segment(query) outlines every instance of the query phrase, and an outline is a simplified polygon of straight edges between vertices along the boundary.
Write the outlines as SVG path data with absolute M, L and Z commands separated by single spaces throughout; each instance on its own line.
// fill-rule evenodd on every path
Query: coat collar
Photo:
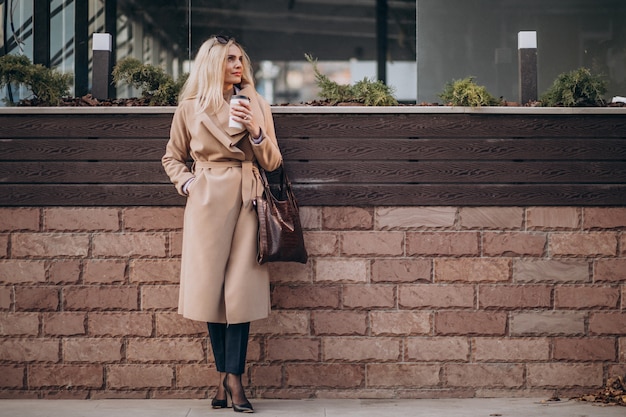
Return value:
M 243 129 L 232 128 L 228 126 L 229 116 L 229 106 L 227 102 L 225 105 L 221 106 L 217 113 L 211 114 L 204 112 L 200 114 L 200 122 L 209 130 L 211 134 L 227 148 L 234 152 L 240 151 L 236 146 L 242 139 L 248 135 L 247 130 Z M 259 96 L 254 88 L 249 85 L 245 85 L 238 93 L 249 97 L 253 115 L 255 122 L 265 131 L 265 126 L 262 107 Z

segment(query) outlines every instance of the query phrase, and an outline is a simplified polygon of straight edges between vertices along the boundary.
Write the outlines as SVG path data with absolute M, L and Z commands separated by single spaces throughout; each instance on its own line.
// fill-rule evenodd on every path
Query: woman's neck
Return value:
M 225 86 L 225 87 L 223 91 L 223 96 L 224 98 L 227 102 L 231 100 L 230 99 L 235 93 L 235 89 L 234 85 Z

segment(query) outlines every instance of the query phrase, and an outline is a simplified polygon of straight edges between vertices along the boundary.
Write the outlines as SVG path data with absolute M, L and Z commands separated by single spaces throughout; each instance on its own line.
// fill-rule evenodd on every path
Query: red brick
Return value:
M 214 365 L 202 364 L 185 364 L 176 366 L 176 388 L 197 388 L 216 387 L 219 380 L 219 376 Z
M 13 291 L 12 287 L 6 286 L 0 286 L 0 310 L 8 310 L 11 308 L 12 304 L 12 297 Z
M 343 304 L 344 308 L 358 309 L 361 308 L 392 308 L 396 306 L 395 297 L 395 286 L 391 285 L 367 285 L 369 284 L 362 285 L 358 284 L 356 285 L 345 285 L 343 288 Z
M 36 208 L 25 208 L 22 207 L 18 208 L 0 208 L 0 231 L 10 232 L 19 231 L 36 231 L 40 230 L 40 209 Z
M 581 209 L 574 207 L 531 207 L 526 210 L 527 221 L 526 222 L 528 230 L 544 230 L 548 231 L 557 230 L 578 229 L 580 226 Z
M 126 357 L 129 362 L 201 362 L 205 357 L 202 342 L 203 339 L 181 338 L 171 338 L 145 339 L 129 339 L 127 342 L 126 353 Z
M 316 362 L 320 360 L 320 339 L 316 338 L 290 337 L 284 337 L 276 338 L 272 337 L 267 339 L 267 360 L 283 362 L 287 361 Z
M 373 210 L 368 208 L 350 207 L 322 207 L 322 228 L 329 230 L 371 230 L 373 226 Z
M 5 234 L 0 234 L 0 258 L 3 258 L 8 256 L 9 250 L 9 235 Z
M 166 234 L 168 243 L 169 249 L 168 256 L 176 257 L 180 257 L 182 253 L 182 232 L 170 232 Z
M 528 308 L 539 308 L 551 306 L 551 296 L 552 290 L 550 286 L 540 285 L 519 285 L 515 286 L 509 285 L 481 285 L 479 288 L 479 305 L 481 309 L 494 308 L 511 308 L 515 309 Z
M 406 339 L 405 343 L 406 349 L 406 356 L 409 361 L 432 362 L 440 362 L 461 361 L 465 362 L 469 360 L 470 344 L 468 339 L 464 337 L 411 337 Z
M 440 371 L 441 367 L 439 365 L 419 364 L 400 364 L 395 363 L 391 364 L 367 364 L 367 387 L 371 388 L 375 387 L 394 388 L 394 389 L 415 387 L 416 388 L 434 387 L 440 385 Z
M 117 309 L 130 310 L 136 310 L 138 307 L 138 288 L 135 286 L 106 286 L 102 287 L 67 287 L 63 288 L 63 297 L 66 310 L 113 310 Z
M 85 364 L 77 365 L 67 365 L 34 365 L 29 368 L 28 377 L 28 383 L 30 388 L 43 387 L 56 387 L 63 388 L 76 387 L 99 388 L 103 387 L 103 367 L 98 365 L 89 365 Z
M 523 223 L 524 209 L 517 207 L 461 207 L 459 214 L 460 224 L 463 229 L 521 229 Z
M 345 362 L 387 362 L 391 361 L 396 362 L 401 359 L 400 341 L 396 338 L 370 337 L 343 337 L 339 338 L 325 338 L 323 344 L 323 361 L 330 362 L 340 361 Z
M 272 311 L 268 318 L 252 322 L 251 327 L 251 334 L 269 334 L 274 336 L 279 335 L 310 335 L 310 313 L 297 311 Z
M 474 287 L 469 285 L 464 285 L 448 284 L 444 285 L 430 284 L 416 284 L 412 285 L 400 285 L 398 289 L 399 308 L 449 308 L 453 307 L 466 308 L 474 308 Z
M 622 207 L 588 207 L 584 209 L 584 220 L 583 227 L 586 229 L 603 229 L 626 228 L 626 208 Z
M 613 256 L 617 254 L 617 247 L 618 237 L 616 233 L 612 232 L 591 232 L 587 233 L 554 233 L 549 236 L 549 250 L 552 256 L 556 256 L 560 255 L 567 256 L 583 256 L 587 257 L 594 256 Z
M 270 365 L 268 366 L 256 366 L 252 367 L 251 372 L 251 380 L 254 387 L 261 388 L 278 388 L 282 387 L 282 366 L 278 365 Z
M 576 308 L 580 309 L 597 308 L 614 308 L 619 307 L 620 291 L 621 290 L 617 287 L 562 286 L 555 289 L 555 308 Z
M 316 267 L 315 282 L 322 282 L 329 281 L 332 282 L 367 282 L 368 276 L 368 261 L 363 259 L 347 259 L 318 259 L 316 262 Z
M 479 362 L 520 362 L 547 361 L 550 356 L 550 341 L 546 338 L 481 338 L 474 338 L 472 342 L 473 358 Z
M 624 364 L 625 367 L 626 365 L 626 336 L 624 337 L 620 337 L 619 340 L 619 362 Z M 623 374 L 626 375 L 626 372 Z
M 322 219 L 321 221 L 322 213 L 322 207 L 300 206 L 299 211 L 301 222 L 303 229 L 308 230 L 317 230 L 321 229 L 322 225 Z
M 464 312 L 456 311 L 440 311 L 435 314 L 435 333 L 439 335 L 469 335 L 473 334 L 478 335 L 504 335 L 506 330 L 507 318 L 507 314 L 504 312 L 468 311 Z
M 425 259 L 376 259 L 372 261 L 372 267 L 371 278 L 372 282 L 405 282 L 432 281 L 432 261 Z
M 548 334 L 552 335 L 563 334 L 575 335 L 584 333 L 585 329 L 585 321 L 586 313 L 580 312 L 543 311 L 539 312 L 533 312 L 513 313 L 511 318 L 510 331 L 512 335 L 533 335 Z
M 86 335 L 86 314 L 82 312 L 56 312 L 54 313 L 45 313 L 43 316 L 43 333 L 47 336 L 67 336 Z
M 431 333 L 431 313 L 419 311 L 374 311 L 370 313 L 371 321 L 371 331 L 373 335 L 381 336 L 384 335 L 422 335 Z
M 290 387 L 314 387 L 318 389 L 327 387 L 336 389 L 347 388 L 355 388 L 363 386 L 365 379 L 364 370 L 362 365 L 343 364 L 297 364 L 289 365 L 285 365 L 285 373 L 286 385 Z
M 147 283 L 178 283 L 180 279 L 180 259 L 135 259 L 130 262 L 130 282 Z
M 609 334 L 622 335 L 626 334 L 626 312 L 609 312 L 603 313 L 598 312 L 591 314 L 589 320 L 589 332 L 592 334 Z
M 27 339 L 0 339 L 0 357 L 4 361 L 8 361 L 21 363 L 28 362 L 58 362 L 60 353 L 60 341 L 53 339 L 29 338 Z
M 79 362 L 98 363 L 119 362 L 123 360 L 124 340 L 117 338 L 68 338 L 63 341 L 63 358 L 64 362 Z
M 111 312 L 107 313 L 98 313 L 92 312 L 88 314 L 88 334 L 91 336 L 152 336 L 152 313 L 139 312 L 127 313 L 128 312 L 118 313 Z
M 577 282 L 584 283 L 590 281 L 589 266 L 589 262 L 585 260 L 568 259 L 566 260 L 528 260 L 522 259 L 514 262 L 513 273 L 513 278 L 515 282 Z
M 17 233 L 12 236 L 12 256 L 16 258 L 31 257 L 54 258 L 65 256 L 80 257 L 87 257 L 89 250 L 89 234 L 39 233 Z
M 18 311 L 54 311 L 58 310 L 60 302 L 58 288 L 54 287 L 15 287 L 15 309 Z
M 207 327 L 206 323 L 192 320 L 185 318 L 181 315 L 175 312 L 158 312 L 156 315 L 156 336 L 160 337 L 165 336 L 189 336 L 196 335 L 207 336 Z
M 25 368 L 24 366 L 8 365 L 0 365 L 0 388 L 4 389 L 9 388 L 15 388 L 19 389 L 24 388 Z
M 314 335 L 365 335 L 367 330 L 367 312 L 338 311 L 314 311 L 311 320 Z
M 593 277 L 593 282 L 626 282 L 626 259 L 600 259 L 595 261 Z
M 183 223 L 184 207 L 133 207 L 123 209 L 122 211 L 124 230 L 131 231 L 166 230 L 173 230 L 182 229 Z
M 311 262 L 304 264 L 289 262 L 280 262 L 276 263 L 270 263 L 268 267 L 270 273 L 271 281 L 279 283 L 311 283 L 313 279 L 312 280 Z
M 49 282 L 56 284 L 66 284 L 77 283 L 80 281 L 81 267 L 81 262 L 78 260 L 55 260 L 50 263 L 49 274 Z
M 554 338 L 553 356 L 555 360 L 590 361 L 607 361 L 614 362 L 617 356 L 615 342 L 614 338 L 587 338 L 583 339 L 579 338 Z
M 479 255 L 479 235 L 475 232 L 407 232 L 407 255 L 416 256 L 414 255 L 433 256 L 448 256 Z
M 46 270 L 44 261 L 18 260 L 0 260 L 0 282 L 13 284 L 20 283 L 27 283 L 46 282 Z
M 141 309 L 145 311 L 154 309 L 159 310 L 175 309 L 178 307 L 179 287 L 178 285 L 143 285 L 140 290 L 141 294 Z
M 337 232 L 332 232 L 320 231 L 318 232 L 308 231 L 304 233 L 305 244 L 309 256 L 322 256 L 339 255 L 339 237 Z
M 322 308 L 338 308 L 340 304 L 340 294 L 341 288 L 338 286 L 321 286 L 308 285 L 294 286 L 278 285 L 273 288 L 271 298 L 274 306 L 281 309 Z
M 389 229 L 405 229 L 409 228 L 413 229 L 422 228 L 450 228 L 455 226 L 457 209 L 456 207 L 376 207 L 376 216 L 377 228 L 382 230 Z
M 499 259 L 463 258 L 459 259 L 434 259 L 435 282 L 453 282 L 457 281 L 472 282 L 485 282 L 508 281 L 510 278 L 510 261 L 507 259 Z
M 146 256 L 157 257 L 166 257 L 166 235 L 161 233 L 125 233 L 121 234 L 105 233 L 93 235 L 93 256 L 134 257 Z
M 73 207 L 71 208 L 48 208 L 44 209 L 44 230 L 55 231 L 120 231 L 118 209 L 100 207 L 96 208 L 82 208 Z
M 86 284 L 118 284 L 126 282 L 126 268 L 127 264 L 125 260 L 89 260 L 85 262 L 84 267 L 83 279 Z
M 595 364 L 566 364 L 550 363 L 546 364 L 527 364 L 527 387 L 556 387 L 562 389 L 568 386 L 593 387 L 598 387 L 602 386 L 603 380 L 603 366 L 601 363 Z
M 107 379 L 106 384 L 108 389 L 127 389 L 150 388 L 169 388 L 174 386 L 174 369 L 169 365 L 154 365 L 142 364 L 140 365 L 111 365 L 107 367 Z
M 344 232 L 341 236 L 341 252 L 346 255 L 353 256 L 369 255 L 374 256 L 400 256 L 404 254 L 404 232 L 389 232 L 379 231 L 377 232 Z
M 5 337 L 8 336 L 37 336 L 39 333 L 39 315 L 36 313 L 23 313 L 19 312 L 15 313 L 11 312 L 12 313 L 0 313 L 0 335 Z
M 517 364 L 448 364 L 444 366 L 445 380 L 445 385 L 452 387 L 498 387 L 516 388 L 524 386 L 524 366 Z
M 547 239 L 547 235 L 542 233 L 506 232 L 501 233 L 491 232 L 486 232 L 483 236 L 483 251 L 486 256 L 533 256 L 537 257 L 543 255 L 546 245 Z

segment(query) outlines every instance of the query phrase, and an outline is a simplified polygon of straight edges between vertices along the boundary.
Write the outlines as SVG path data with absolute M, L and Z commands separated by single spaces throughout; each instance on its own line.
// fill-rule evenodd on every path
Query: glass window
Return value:
M 626 95 L 626 40 L 626 2 L 619 0 L 430 0 L 417 0 L 418 30 L 418 81 L 419 100 L 428 102 L 439 101 L 438 95 L 448 81 L 474 76 L 478 84 L 483 85 L 495 96 L 501 96 L 510 101 L 518 101 L 518 31 L 537 31 L 538 95 L 547 90 L 560 73 L 572 71 L 584 66 L 591 69 L 593 73 L 607 76 L 609 80 L 609 95 Z

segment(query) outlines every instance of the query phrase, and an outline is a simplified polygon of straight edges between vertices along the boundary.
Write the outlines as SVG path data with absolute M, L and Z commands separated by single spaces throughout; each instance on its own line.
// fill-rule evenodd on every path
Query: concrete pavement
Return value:
M 465 417 L 626 417 L 626 406 L 605 406 L 573 400 L 554 402 L 537 399 L 519 398 L 499 399 L 431 399 L 409 400 L 330 400 L 324 399 L 302 400 L 286 400 L 256 399 L 252 401 L 257 415 L 283 417 Z M 214 410 L 210 408 L 210 400 L 0 400 L 0 417 L 190 417 L 233 416 L 232 409 Z

